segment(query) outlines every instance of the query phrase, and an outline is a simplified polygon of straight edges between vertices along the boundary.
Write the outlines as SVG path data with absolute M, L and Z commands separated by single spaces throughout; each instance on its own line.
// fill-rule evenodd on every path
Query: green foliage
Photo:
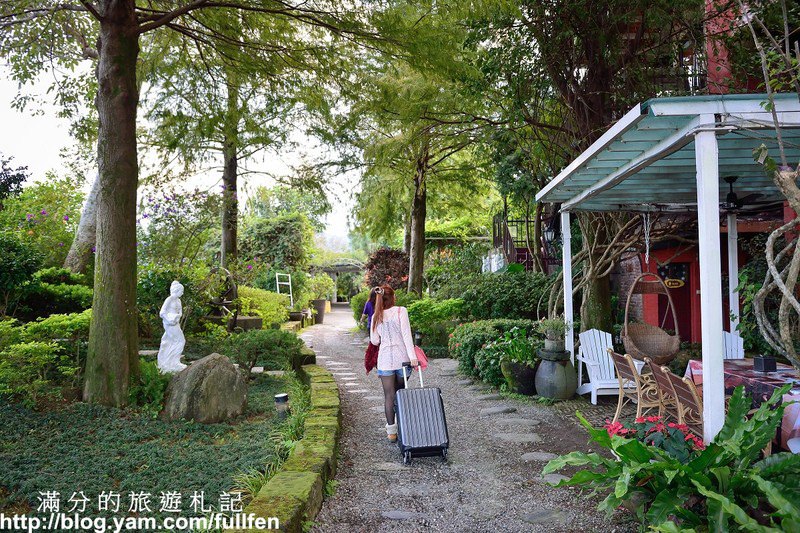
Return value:
M 490 320 L 475 321 L 458 325 L 453 332 L 449 341 L 449 348 L 451 356 L 459 361 L 459 367 L 462 372 L 475 377 L 481 377 L 476 363 L 479 353 L 489 343 L 495 340 L 504 333 L 514 328 L 520 328 L 527 333 L 531 332 L 534 326 L 533 322 L 528 320 L 494 319 Z
M 11 345 L 0 352 L 0 395 L 22 403 L 29 407 L 35 407 L 45 398 L 59 398 L 59 391 L 55 386 L 55 381 L 63 375 L 69 375 L 75 372 L 75 368 L 61 363 L 67 363 L 59 357 L 60 348 L 55 342 L 40 342 L 34 341 Z
M 23 336 L 23 330 L 16 319 L 5 318 L 0 320 L 0 351 L 13 344 L 15 344 L 21 341 Z
M 460 299 L 439 300 L 431 298 L 424 298 L 411 303 L 408 307 L 408 311 L 412 329 L 419 332 L 423 335 L 423 341 L 426 346 L 446 346 L 448 342 L 448 335 L 456 325 L 456 321 L 461 315 L 463 303 Z
M 22 339 L 31 342 L 55 342 L 60 348 L 61 366 L 75 369 L 64 373 L 64 378 L 69 378 L 69 384 L 76 387 L 80 387 L 80 380 L 84 369 L 88 346 L 89 331 L 92 314 L 92 310 L 88 309 L 80 313 L 66 314 L 56 314 L 27 323 L 22 330 Z
M 200 319 L 208 314 L 209 308 L 209 295 L 200 288 L 204 285 L 203 271 L 198 270 L 164 269 L 154 265 L 148 265 L 139 270 L 137 286 L 137 305 L 139 312 L 139 326 L 141 335 L 147 337 L 159 337 L 163 331 L 162 322 L 159 313 L 165 299 L 169 296 L 170 286 L 174 280 L 178 280 L 184 287 L 184 294 L 181 298 L 183 309 L 181 324 L 183 330 L 188 333 L 201 330 Z
M 281 271 L 301 269 L 307 268 L 310 258 L 310 253 L 313 249 L 313 230 L 307 218 L 299 213 L 292 213 L 272 218 L 255 218 L 248 220 L 242 232 L 241 239 L 241 257 L 258 258 L 262 261 Z
M 567 328 L 567 325 L 563 318 L 547 318 L 537 322 L 536 330 L 550 340 L 558 340 L 563 339 Z
M 324 273 L 320 273 L 310 277 L 307 281 L 305 288 L 311 296 L 311 299 L 329 299 L 335 290 L 335 283 L 329 275 Z
M 61 267 L 49 267 L 37 271 L 34 275 L 34 279 L 39 282 L 57 285 L 79 285 L 90 286 L 91 282 L 84 274 L 76 273 Z
M 21 167 L 13 168 L 9 166 L 13 158 L 6 158 L 0 155 L 0 210 L 2 210 L 2 204 L 3 200 L 9 197 L 19 195 L 22 189 L 22 184 L 28 177 L 27 167 Z
M 64 314 L 84 311 L 92 306 L 93 292 L 87 284 L 86 277 L 81 274 L 74 274 L 68 270 L 57 267 L 51 267 L 35 272 L 33 281 L 26 286 L 18 305 L 15 315 L 27 320 L 48 316 L 54 314 Z
M 773 438 L 784 414 L 783 394 L 789 389 L 789 385 L 778 390 L 752 414 L 747 414 L 753 404 L 741 386 L 736 388 L 729 402 L 724 426 L 712 443 L 686 461 L 665 449 L 601 429 L 594 429 L 579 412 L 579 419 L 589 433 L 592 442 L 613 452 L 616 460 L 596 453 L 574 452 L 551 461 L 543 470 L 544 475 L 569 466 L 584 467 L 569 479 L 558 484 L 588 487 L 593 492 L 607 495 L 598 507 L 609 515 L 626 502 L 632 503 L 639 521 L 662 531 L 695 530 L 725 531 L 732 530 L 769 531 L 771 527 L 792 532 L 799 527 L 800 503 L 796 481 L 800 475 L 800 457 L 787 453 L 777 453 L 760 460 L 762 450 Z
M 332 208 L 323 190 L 316 188 L 308 191 L 286 186 L 279 185 L 271 188 L 259 187 L 247 198 L 247 208 L 248 214 L 257 218 L 272 218 L 296 213 L 300 213 L 306 217 L 315 231 L 320 232 L 325 229 L 325 216 L 329 214 Z
M 238 363 L 242 368 L 246 368 L 249 373 L 254 366 L 262 366 L 267 370 L 285 370 L 289 368 L 293 359 L 299 355 L 304 342 L 293 333 L 277 329 L 268 329 L 264 330 L 251 330 L 230 336 L 224 346 L 224 352 L 234 363 Z
M 509 272 L 505 273 L 486 273 L 461 281 L 461 297 L 464 302 L 464 313 L 476 319 L 515 318 L 539 319 L 546 313 L 547 303 L 551 281 L 546 275 L 536 272 Z
M 425 234 L 427 239 L 431 238 L 464 241 L 471 237 L 489 237 L 491 233 L 490 222 L 487 217 L 482 218 L 469 215 L 464 215 L 460 217 L 452 220 L 433 220 L 426 223 Z
M 368 289 L 360 292 L 352 297 L 350 301 L 350 306 L 353 313 L 353 317 L 360 327 L 367 327 L 360 322 L 361 316 L 365 305 L 369 298 L 370 290 Z
M 449 298 L 460 297 L 467 285 L 464 281 L 481 274 L 483 257 L 490 247 L 483 243 L 470 242 L 463 244 L 443 247 L 429 248 L 426 252 L 426 262 L 424 274 L 426 284 L 431 293 L 437 297 L 445 299 Z
M 249 316 L 253 315 L 261 317 L 265 328 L 288 321 L 289 316 L 288 309 L 290 302 L 288 295 L 279 294 L 261 289 L 241 285 L 237 287 L 240 306 L 240 315 Z
M 77 402 L 51 412 L 35 412 L 20 405 L 0 402 L 0 425 L 3 429 L 3 441 L 15 446 L 0 446 L 0 484 L 6 491 L 6 503 L 36 507 L 38 491 L 52 490 L 69 495 L 78 488 L 95 501 L 101 492 L 113 489 L 123 494 L 142 491 L 153 494 L 152 516 L 162 518 L 169 513 L 159 513 L 158 493 L 180 490 L 186 496 L 196 491 L 206 491 L 206 504 L 217 508 L 217 495 L 232 488 L 236 473 L 262 467 L 275 459 L 276 442 L 266 437 L 284 423 L 274 417 L 274 394 L 286 391 L 289 379 L 260 376 L 250 382 L 246 412 L 242 418 L 219 424 L 199 424 L 188 421 L 163 421 L 137 409 L 118 409 Z M 87 513 L 97 513 L 96 506 L 87 506 Z M 192 512 L 185 499 L 185 511 Z
M 171 374 L 162 374 L 159 370 L 156 362 L 140 359 L 139 374 L 137 381 L 131 384 L 129 395 L 129 404 L 138 408 L 143 412 L 155 418 L 163 408 L 166 390 L 172 378 Z
M 740 241 L 740 247 L 750 258 L 747 263 L 740 268 L 737 288 L 742 302 L 740 312 L 741 314 L 737 333 L 742 337 L 745 351 L 771 355 L 777 355 L 774 349 L 764 338 L 760 331 L 755 313 L 754 300 L 757 293 L 761 290 L 767 270 L 767 265 L 764 253 L 767 235 L 756 235 L 751 238 Z M 780 306 L 780 297 L 774 292 L 767 294 L 764 308 L 768 320 L 773 324 L 778 324 L 778 310 Z M 776 244 L 776 249 L 783 249 L 784 243 L 782 237 Z
M 506 382 L 501 369 L 501 362 L 505 360 L 522 364 L 526 364 L 532 367 L 537 363 L 532 340 L 528 336 L 530 331 L 525 328 L 516 326 L 506 331 L 499 337 L 485 344 L 475 355 L 475 365 L 478 377 L 487 383 L 499 388 Z
M 3 208 L 0 212 L 0 228 L 12 232 L 26 244 L 42 254 L 42 265 L 47 266 L 61 266 L 69 250 L 78 222 L 83 199 L 80 184 L 69 178 L 59 178 L 49 173 L 46 180 L 34 183 L 24 188 L 18 196 L 7 198 L 3 203 Z
M 34 340 L 58 340 L 87 339 L 92 315 L 92 309 L 87 309 L 80 313 L 64 314 L 55 314 L 45 318 L 26 324 L 24 330 L 25 337 Z
M 388 248 L 380 248 L 371 255 L 365 265 L 366 271 L 366 279 L 367 283 L 370 288 L 387 284 L 396 290 L 406 287 L 409 270 L 409 256 L 401 250 L 397 250 Z
M 291 406 L 288 419 L 272 431 L 269 436 L 269 441 L 273 443 L 275 452 L 269 461 L 261 468 L 254 468 L 235 477 L 235 486 L 251 498 L 258 494 L 262 487 L 279 471 L 297 442 L 303 437 L 305 417 L 310 407 L 310 390 L 306 387 L 293 374 L 287 390 Z
M 218 248 L 220 230 L 217 228 L 222 199 L 220 195 L 197 189 L 188 192 L 174 191 L 148 195 L 141 200 L 138 211 L 138 221 L 137 237 L 139 262 L 149 267 L 164 270 L 186 270 L 196 265 L 210 262 Z
M 4 316 L 16 303 L 23 291 L 23 286 L 33 278 L 34 273 L 40 264 L 41 258 L 38 252 L 31 246 L 21 241 L 16 235 L 9 232 L 0 231 L 0 316 Z

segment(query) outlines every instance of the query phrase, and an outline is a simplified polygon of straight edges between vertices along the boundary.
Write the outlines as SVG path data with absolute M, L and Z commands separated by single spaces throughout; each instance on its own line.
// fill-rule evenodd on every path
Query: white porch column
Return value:
M 707 131 L 695 134 L 697 180 L 699 252 L 701 303 L 701 316 L 704 441 L 711 442 L 724 424 L 725 408 L 723 358 L 724 351 L 723 340 L 720 237 L 719 224 L 719 185 L 718 146 L 715 132 Z M 702 123 L 713 124 L 715 120 L 714 114 L 702 117 Z
M 573 322 L 574 318 L 572 294 L 573 288 L 571 251 L 570 212 L 561 211 L 561 218 L 562 250 L 562 268 L 564 299 L 564 319 L 568 325 L 565 335 L 565 347 L 570 353 L 571 360 L 573 364 L 575 363 L 574 342 L 574 331 Z
M 338 272 L 332 272 L 331 276 L 334 282 L 334 291 L 332 297 L 332 303 L 337 303 L 338 301 Z
M 740 308 L 739 295 L 737 290 L 739 269 L 738 262 L 738 241 L 737 214 L 732 212 L 727 215 L 728 236 L 727 237 L 729 285 L 728 290 L 729 294 L 730 328 L 731 332 L 735 332 L 739 326 Z

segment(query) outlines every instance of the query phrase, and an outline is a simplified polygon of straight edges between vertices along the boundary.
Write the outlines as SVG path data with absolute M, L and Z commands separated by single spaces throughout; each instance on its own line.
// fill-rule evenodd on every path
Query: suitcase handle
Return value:
M 424 385 L 421 366 L 418 365 L 417 368 L 419 372 L 420 382 L 420 388 L 424 388 Z M 404 385 L 407 389 L 408 383 L 405 371 L 403 373 L 404 381 Z M 401 364 L 403 368 L 407 367 L 411 367 L 411 366 L 410 362 L 405 362 Z

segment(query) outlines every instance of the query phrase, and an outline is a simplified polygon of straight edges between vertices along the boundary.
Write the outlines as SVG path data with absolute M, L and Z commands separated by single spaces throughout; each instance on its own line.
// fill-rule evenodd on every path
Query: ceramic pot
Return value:
M 577 388 L 577 376 L 574 366 L 568 358 L 563 360 L 548 360 L 543 357 L 536 372 L 535 381 L 536 392 L 540 396 L 548 398 L 565 400 L 573 397 Z
M 324 318 L 326 309 L 327 300 L 323 299 L 316 299 L 311 301 L 312 305 L 316 311 L 316 317 L 315 324 L 321 324 L 324 322 Z

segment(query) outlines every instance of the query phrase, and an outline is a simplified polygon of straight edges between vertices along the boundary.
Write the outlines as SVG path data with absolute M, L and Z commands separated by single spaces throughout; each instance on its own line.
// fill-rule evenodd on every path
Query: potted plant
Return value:
M 564 340 L 567 324 L 562 318 L 557 317 L 542 320 L 538 323 L 537 328 L 538 332 L 545 336 L 544 345 L 544 350 L 548 352 L 564 352 L 565 348 L 565 344 Z
M 564 336 L 567 329 L 567 323 L 561 318 L 556 317 L 540 321 L 537 326 L 538 332 L 545 336 L 544 343 L 544 349 L 539 350 L 538 354 L 542 360 L 536 371 L 535 383 L 537 392 L 540 396 L 555 399 L 568 399 L 573 396 L 577 388 L 577 376 L 573 365 L 570 359 L 570 352 L 565 350 Z
M 306 283 L 306 289 L 311 296 L 311 303 L 316 312 L 316 323 L 321 324 L 324 322 L 327 298 L 335 291 L 335 284 L 332 278 L 326 274 L 322 273 L 309 278 Z
M 516 327 L 505 333 L 503 337 L 493 342 L 502 352 L 500 363 L 501 371 L 508 387 L 509 391 L 525 395 L 532 395 L 536 394 L 535 383 L 535 376 L 536 366 L 538 362 L 533 345 L 524 328 Z

